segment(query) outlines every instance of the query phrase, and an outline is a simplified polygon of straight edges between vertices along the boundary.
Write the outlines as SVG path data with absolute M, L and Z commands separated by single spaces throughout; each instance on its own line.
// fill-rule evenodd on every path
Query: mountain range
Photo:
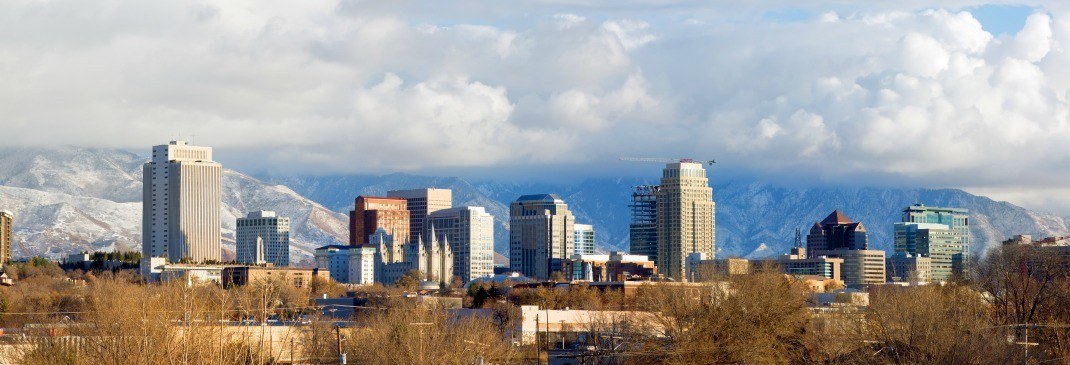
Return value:
M 575 184 L 513 183 L 486 180 L 472 181 L 455 177 L 434 177 L 405 174 L 333 176 L 251 176 L 225 168 L 223 213 L 224 247 L 232 251 L 235 219 L 252 210 L 273 210 L 291 219 L 295 258 L 308 261 L 315 247 L 346 242 L 347 232 L 346 214 L 357 195 L 381 195 L 392 189 L 429 187 L 452 188 L 454 205 L 484 206 L 495 218 L 495 252 L 508 253 L 508 206 L 511 201 L 523 194 L 556 193 L 567 202 L 579 222 L 595 225 L 599 251 L 627 250 L 629 213 L 632 185 L 655 183 L 660 171 L 654 166 L 648 178 L 591 179 Z M 792 245 L 796 227 L 805 232 L 813 224 L 837 208 L 867 227 L 872 248 L 892 249 L 892 223 L 899 220 L 901 208 L 916 202 L 932 206 L 952 206 L 970 209 L 974 252 L 979 252 L 1014 234 L 1053 235 L 1070 233 L 1070 220 L 954 189 L 920 189 L 836 186 L 798 188 L 745 180 L 720 180 L 715 170 L 710 172 L 717 209 L 717 248 L 719 256 L 764 257 L 783 253 Z M 119 150 L 65 147 L 61 148 L 0 148 L 0 209 L 15 212 L 16 256 L 43 255 L 55 257 L 82 250 L 140 250 L 141 168 L 148 158 Z

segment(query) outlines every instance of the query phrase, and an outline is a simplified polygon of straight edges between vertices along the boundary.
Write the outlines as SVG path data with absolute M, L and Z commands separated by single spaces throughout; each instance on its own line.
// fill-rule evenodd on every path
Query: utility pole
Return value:
M 339 359 L 339 364 L 347 364 L 346 354 L 342 350 L 342 338 L 340 334 L 340 330 L 341 326 L 336 324 L 335 328 L 336 332 L 336 337 L 337 347 Z

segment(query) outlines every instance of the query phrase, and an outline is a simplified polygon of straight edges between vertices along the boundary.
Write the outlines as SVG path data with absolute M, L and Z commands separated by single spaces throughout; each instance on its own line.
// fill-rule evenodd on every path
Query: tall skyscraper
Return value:
M 197 262 L 221 259 L 222 166 L 212 160 L 212 149 L 208 147 L 192 146 L 184 141 L 173 141 L 168 144 L 153 147 L 152 160 L 144 165 L 143 204 L 143 256 L 148 257 L 167 256 L 170 261 L 177 262 L 185 259 Z
M 917 223 L 932 223 L 945 225 L 953 236 L 961 250 L 954 258 L 956 264 L 955 271 L 965 271 L 965 266 L 969 265 L 970 259 L 971 235 L 969 227 L 969 210 L 961 208 L 941 207 L 927 207 L 921 204 L 914 204 L 903 209 L 902 222 Z M 936 270 L 936 265 L 934 261 L 934 275 Z M 915 253 L 908 250 L 906 252 Z
M 658 185 L 644 185 L 635 187 L 632 194 L 631 213 L 631 222 L 629 228 L 630 252 L 631 254 L 648 256 L 651 261 L 657 262 L 657 231 L 656 194 L 659 189 Z
M 409 213 L 410 230 L 409 237 L 410 242 L 416 242 L 418 238 L 422 237 L 425 241 L 429 239 L 426 235 L 425 222 L 426 218 L 429 214 L 439 210 L 452 208 L 452 191 L 448 189 L 424 188 L 426 189 L 393 190 L 387 192 L 387 197 L 396 198 L 401 198 L 406 200 Z
M 853 222 L 839 210 L 836 210 L 821 221 L 814 224 L 806 238 L 807 246 L 806 252 L 810 258 L 817 258 L 826 257 L 843 259 L 842 270 L 843 281 L 849 286 L 854 287 L 883 283 L 886 276 L 885 268 L 886 263 L 884 250 L 868 250 L 868 235 L 863 224 L 859 222 Z
M 278 217 L 274 211 L 249 212 L 246 218 L 238 218 L 236 228 L 236 260 L 240 263 L 251 264 L 255 265 L 269 263 L 277 267 L 285 267 L 290 265 L 289 245 L 290 241 L 290 219 L 283 217 Z
M 583 224 L 575 224 L 574 254 L 587 255 L 593 255 L 595 252 L 595 231 L 593 225 Z
M 358 196 L 355 200 L 355 209 L 350 212 L 350 245 L 355 246 L 369 243 L 369 236 L 375 233 L 377 229 L 382 228 L 399 244 L 395 245 L 399 248 L 410 241 L 410 214 L 407 208 L 407 201 L 402 198 L 395 198 L 363 196 Z M 398 256 L 402 256 L 399 252 Z
M 466 283 L 476 278 L 493 276 L 494 221 L 492 216 L 482 207 L 457 207 L 432 212 L 427 216 L 426 225 L 428 233 L 424 236 L 431 237 L 431 231 L 435 233 L 434 239 L 449 243 L 453 257 L 453 274 Z
M 667 164 L 663 171 L 656 197 L 657 255 L 657 265 L 660 272 L 673 279 L 683 280 L 685 275 L 685 265 L 688 255 L 692 253 L 705 253 L 709 259 L 715 259 L 715 204 L 713 200 L 713 191 L 708 182 L 705 171 L 701 163 L 681 161 Z
M 12 257 L 12 245 L 14 244 L 13 231 L 13 226 L 14 214 L 8 211 L 0 211 L 0 264 L 5 264 L 11 261 Z M 25 256 L 27 253 L 23 253 Z
M 553 264 L 569 259 L 574 251 L 574 231 L 575 219 L 565 202 L 555 194 L 523 195 L 510 204 L 510 268 L 526 276 L 538 279 L 548 279 L 553 271 Z
M 835 210 L 823 220 L 814 224 L 807 235 L 807 247 L 812 256 L 818 251 L 843 249 L 860 250 L 868 249 L 868 235 L 862 223 L 852 221 L 839 210 Z

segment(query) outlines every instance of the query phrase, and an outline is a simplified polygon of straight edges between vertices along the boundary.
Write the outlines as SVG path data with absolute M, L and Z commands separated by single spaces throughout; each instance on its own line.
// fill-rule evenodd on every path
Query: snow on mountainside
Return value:
M 1067 219 L 1050 214 L 1033 212 L 1006 202 L 999 202 L 955 189 L 919 189 L 852 187 L 792 188 L 748 181 L 718 181 L 714 172 L 713 188 L 717 209 L 717 248 L 719 256 L 762 257 L 785 253 L 793 245 L 795 228 L 800 228 L 805 235 L 811 225 L 836 209 L 842 210 L 852 219 L 863 223 L 869 232 L 871 247 L 892 251 L 892 224 L 899 220 L 903 208 L 917 201 L 933 206 L 950 206 L 970 209 L 975 253 L 1015 234 L 1058 235 L 1070 233 L 1070 224 Z M 630 213 L 631 186 L 642 184 L 656 183 L 656 179 L 593 179 L 576 185 L 514 184 L 495 182 L 470 182 L 463 179 L 392 174 L 381 176 L 284 177 L 264 178 L 274 183 L 285 184 L 301 194 L 339 211 L 351 209 L 352 199 L 359 194 L 382 195 L 386 190 L 432 186 L 454 189 L 455 205 L 486 205 L 496 220 L 496 252 L 508 253 L 508 204 L 520 195 L 536 193 L 558 193 L 569 205 L 580 222 L 594 225 L 599 250 L 627 250 Z M 650 173 L 657 177 L 657 169 Z
M 653 168 L 650 179 L 595 179 L 572 185 L 518 184 L 487 181 L 471 182 L 460 178 L 405 175 L 255 178 L 225 169 L 223 223 L 225 246 L 232 246 L 235 218 L 257 209 L 274 210 L 291 219 L 296 259 L 307 258 L 316 246 L 347 242 L 347 212 L 358 194 L 383 195 L 387 190 L 426 187 L 451 188 L 454 193 L 454 205 L 484 206 L 495 218 L 495 251 L 508 253 L 508 203 L 523 194 L 557 193 L 568 203 L 580 223 L 594 224 L 599 251 L 627 250 L 631 186 L 654 182 L 659 170 Z M 750 181 L 719 181 L 715 171 L 711 173 L 717 210 L 717 247 L 720 257 L 737 256 L 759 257 L 784 253 L 792 244 L 796 227 L 806 232 L 810 226 L 836 208 L 867 227 L 872 247 L 888 250 L 892 248 L 892 223 L 898 221 L 901 209 L 917 200 L 931 206 L 952 206 L 970 209 L 975 252 L 1015 234 L 1061 235 L 1070 233 L 1070 222 L 1065 218 L 1033 211 L 953 189 L 909 189 L 858 187 L 792 188 Z M 16 239 L 27 247 L 29 254 L 59 255 L 80 250 L 140 249 L 141 171 L 145 159 L 131 153 L 103 149 L 57 148 L 53 149 L 0 149 L 0 208 L 15 212 Z M 15 246 L 16 256 L 28 254 Z
M 82 250 L 140 250 L 141 220 L 142 166 L 146 159 L 131 153 L 102 149 L 70 148 L 39 149 L 0 149 L 0 209 L 12 210 L 15 215 L 15 237 L 30 252 L 24 252 L 16 245 L 15 256 L 42 255 L 56 256 Z M 295 261 L 308 258 L 316 246 L 346 242 L 347 234 L 347 217 L 303 197 L 286 187 L 269 185 L 243 174 L 224 169 L 223 182 L 223 222 L 224 246 L 232 249 L 236 218 L 254 210 L 273 210 L 291 219 Z

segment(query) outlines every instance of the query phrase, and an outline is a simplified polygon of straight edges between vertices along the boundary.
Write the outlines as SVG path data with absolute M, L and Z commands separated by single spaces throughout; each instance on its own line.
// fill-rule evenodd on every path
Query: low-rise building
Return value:
M 314 278 L 330 279 L 329 271 L 316 268 L 306 268 L 243 266 L 231 266 L 222 269 L 222 283 L 224 287 L 243 286 L 260 281 L 263 282 L 276 281 L 292 285 L 297 288 L 310 288 L 312 282 Z
M 640 280 L 648 280 L 656 275 L 657 271 L 654 262 L 644 255 L 631 255 L 620 252 L 614 252 L 607 255 L 598 255 L 574 254 L 570 260 L 560 260 L 562 266 L 561 270 L 565 275 L 567 280 L 577 280 L 597 282 Z
M 728 276 L 749 274 L 751 271 L 751 264 L 750 260 L 739 258 L 712 259 L 705 253 L 699 252 L 695 252 L 688 255 L 685 262 L 685 270 L 687 280 L 693 282 L 701 282 L 721 279 Z
M 376 248 L 365 246 L 333 245 L 328 245 L 316 249 L 315 254 L 316 268 L 328 270 L 332 279 L 340 283 L 362 285 L 369 285 L 375 283 L 376 260 L 375 262 Z
M 806 249 L 802 247 L 794 247 L 789 254 L 783 255 L 776 260 L 775 262 L 785 274 L 794 275 L 814 275 L 838 281 L 842 281 L 842 269 L 843 259 L 824 256 L 807 257 Z
M 166 259 L 161 257 L 150 257 L 148 258 L 142 258 L 140 264 L 140 272 L 145 281 L 150 282 L 165 282 L 177 280 L 184 282 L 188 285 L 205 284 L 219 284 L 223 282 L 222 277 L 222 270 L 228 266 L 222 265 L 188 264 L 169 264 Z
M 917 285 L 927 283 L 933 279 L 932 262 L 931 258 L 919 255 L 914 255 L 904 252 L 896 252 L 887 258 L 887 281 L 895 283 L 908 283 Z
M 825 250 L 820 252 L 820 254 L 831 258 L 838 258 L 843 259 L 842 270 L 842 279 L 847 286 L 854 288 L 885 283 L 886 277 L 886 268 L 885 251 L 881 250 L 864 250 L 842 249 L 840 250 Z

